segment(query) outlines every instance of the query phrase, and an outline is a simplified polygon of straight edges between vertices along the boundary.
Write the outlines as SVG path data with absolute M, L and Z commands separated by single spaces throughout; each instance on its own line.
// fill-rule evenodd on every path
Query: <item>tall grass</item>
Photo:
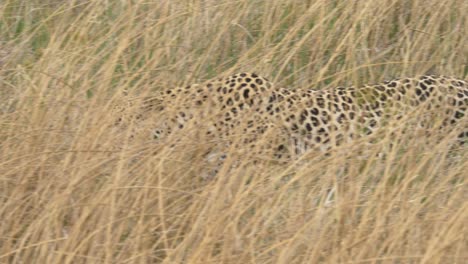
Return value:
M 445 141 L 424 145 L 411 136 L 383 139 L 381 144 L 370 147 L 357 143 L 342 149 L 330 157 L 308 156 L 296 164 L 278 164 L 271 160 L 249 165 L 249 149 L 232 151 L 243 158 L 240 163 L 229 157 L 214 180 L 204 181 L 201 176 L 205 167 L 204 151 L 209 148 L 210 140 L 195 141 L 189 136 L 181 138 L 173 148 L 150 141 L 131 140 L 127 131 L 115 131 L 112 111 L 114 103 L 121 101 L 124 89 L 131 95 L 154 92 L 162 87 L 183 85 L 238 71 L 254 71 L 281 85 L 296 88 L 325 88 L 336 85 L 372 83 L 393 77 L 425 73 L 452 75 L 465 79 L 468 74 L 468 4 L 463 0 L 291 1 L 238 0 L 234 1 L 195 0 L 189 1 L 159 1 L 3 0 L 0 4 L 0 227 L 0 263 L 415 263 L 465 263 L 468 259 L 468 208 L 466 178 L 468 163 L 466 150 L 451 153 Z M 361 158 L 355 156 L 364 147 L 378 154 L 384 148 L 391 150 L 385 159 Z

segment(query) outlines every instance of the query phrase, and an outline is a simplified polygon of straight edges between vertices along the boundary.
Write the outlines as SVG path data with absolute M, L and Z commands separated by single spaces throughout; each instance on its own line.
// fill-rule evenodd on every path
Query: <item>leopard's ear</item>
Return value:
M 152 111 L 163 111 L 164 109 L 163 99 L 159 96 L 147 96 L 142 99 L 142 104 L 141 106 L 143 110 L 147 111 L 151 110 Z
M 121 96 L 128 96 L 129 94 L 128 87 L 126 87 L 124 88 L 119 91 Z

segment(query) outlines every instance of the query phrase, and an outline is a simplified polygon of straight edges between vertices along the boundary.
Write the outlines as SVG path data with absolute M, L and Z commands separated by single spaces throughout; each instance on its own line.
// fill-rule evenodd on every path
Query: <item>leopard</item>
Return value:
M 409 132 L 417 130 L 430 134 L 433 129 L 450 131 L 457 126 L 457 139 L 465 144 L 468 137 L 468 124 L 466 114 L 468 103 L 468 82 L 463 79 L 441 75 L 421 75 L 393 79 L 376 84 L 344 87 L 335 87 L 318 90 L 314 89 L 290 89 L 275 85 L 266 78 L 253 73 L 237 73 L 226 77 L 222 77 L 199 84 L 189 85 L 185 87 L 162 89 L 157 94 L 143 98 L 138 104 L 138 111 L 130 119 L 146 122 L 145 135 L 159 142 L 163 142 L 172 136 L 181 137 L 193 133 L 206 139 L 216 140 L 220 143 L 213 149 L 207 150 L 206 157 L 217 156 L 225 159 L 226 148 L 248 150 L 258 155 L 267 153 L 275 159 L 290 160 L 311 151 L 323 153 L 345 144 L 349 144 L 390 128 L 395 128 L 406 120 L 407 116 L 416 116 L 416 126 L 411 128 Z M 194 136 L 195 141 L 200 139 Z
M 201 141 L 200 134 L 204 137 L 205 142 L 209 138 L 220 141 L 216 148 L 221 149 L 237 144 L 250 144 L 252 149 L 258 136 L 264 134 L 267 128 L 273 124 L 266 122 L 263 108 L 276 88 L 269 80 L 254 73 L 238 73 L 225 77 L 219 77 L 200 84 L 192 84 L 181 87 L 161 89 L 151 95 L 130 97 L 127 91 L 123 92 L 125 99 L 114 105 L 113 112 L 117 116 L 114 126 L 124 131 L 130 131 L 127 135 L 132 139 L 137 138 L 159 142 L 163 145 L 175 137 L 192 137 L 193 142 Z M 212 156 L 217 152 L 209 148 L 207 156 Z M 242 143 L 238 139 L 240 132 L 243 139 Z
M 449 132 L 457 126 L 459 133 L 456 137 L 460 143 L 465 141 L 468 136 L 468 125 L 465 112 L 468 106 L 468 83 L 464 80 L 446 76 L 430 75 L 421 75 L 408 78 L 397 78 L 372 85 L 365 85 L 358 87 L 336 87 L 323 90 L 298 90 L 286 96 L 279 95 L 273 101 L 285 103 L 268 106 L 268 113 L 276 116 L 288 136 L 290 148 L 294 154 L 300 154 L 312 149 L 324 152 L 344 144 L 353 142 L 359 139 L 369 137 L 377 132 L 397 130 L 407 121 L 410 116 L 416 119 L 416 124 L 410 127 L 408 133 L 422 132 L 424 137 L 434 134 L 432 130 Z M 394 137 L 396 133 L 390 133 Z

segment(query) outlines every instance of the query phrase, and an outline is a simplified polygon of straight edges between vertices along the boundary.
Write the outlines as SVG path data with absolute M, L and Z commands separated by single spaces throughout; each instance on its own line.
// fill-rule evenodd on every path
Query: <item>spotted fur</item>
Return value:
M 131 118 L 149 121 L 150 131 L 144 132 L 156 139 L 161 140 L 190 125 L 208 138 L 219 139 L 223 146 L 231 146 L 234 141 L 238 146 L 255 148 L 260 151 L 270 151 L 277 157 L 290 158 L 310 150 L 326 151 L 347 142 L 368 136 L 389 125 L 397 125 L 414 112 L 417 116 L 420 129 L 445 128 L 451 126 L 461 126 L 460 138 L 466 138 L 468 131 L 466 112 L 468 105 L 468 83 L 463 80 L 445 76 L 420 76 L 396 79 L 373 85 L 365 85 L 361 87 L 340 87 L 322 90 L 291 90 L 275 86 L 265 78 L 249 73 L 240 73 L 225 78 L 221 78 L 198 85 L 191 85 L 183 88 L 167 89 L 152 97 L 145 98 L 141 103 L 141 109 Z M 271 130 L 275 136 L 265 140 L 259 140 Z M 259 141 L 264 146 L 258 147 Z

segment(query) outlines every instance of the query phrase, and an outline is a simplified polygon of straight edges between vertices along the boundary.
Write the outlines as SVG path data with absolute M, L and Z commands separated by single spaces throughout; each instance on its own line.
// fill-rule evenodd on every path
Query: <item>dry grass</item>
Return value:
M 237 71 L 255 71 L 282 85 L 301 88 L 374 82 L 392 77 L 424 73 L 436 73 L 466 78 L 468 74 L 468 4 L 465 0 L 287 1 L 247 0 L 225 1 L 204 0 L 182 1 L 159 1 L 3 0 L 0 4 L 0 240 L 0 263 L 394 263 L 466 263 L 468 259 L 468 190 L 466 186 L 468 163 L 466 149 L 452 154 L 444 142 L 428 146 L 415 143 L 414 138 L 403 136 L 385 159 L 360 159 L 353 156 L 362 144 L 342 149 L 341 154 L 328 157 L 306 157 L 298 164 L 284 165 L 266 162 L 251 167 L 248 157 L 234 167 L 229 158 L 214 181 L 201 181 L 199 175 L 203 169 L 203 150 L 211 143 L 184 138 L 174 149 L 152 142 L 132 142 L 118 137 L 109 128 L 113 121 L 109 109 L 124 88 L 133 93 L 149 93 L 163 86 L 182 85 Z M 370 148 L 376 153 L 396 139 L 385 138 L 382 144 Z

